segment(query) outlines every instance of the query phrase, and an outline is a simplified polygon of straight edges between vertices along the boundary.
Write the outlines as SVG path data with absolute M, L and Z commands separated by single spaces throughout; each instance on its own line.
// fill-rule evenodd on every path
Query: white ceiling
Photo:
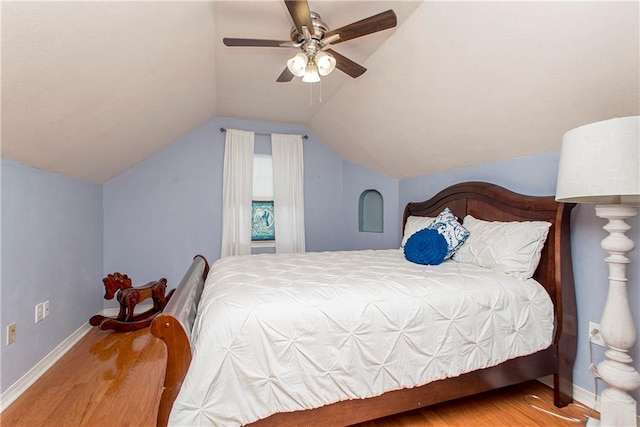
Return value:
M 217 115 L 306 125 L 343 158 L 393 177 L 404 178 L 476 164 L 558 150 L 563 132 L 583 124 L 614 117 L 640 114 L 640 2 L 527 2 L 309 1 L 311 7 L 333 29 L 391 8 L 398 14 L 398 28 L 335 45 L 335 50 L 369 69 L 356 80 L 336 71 L 311 87 L 297 79 L 287 85 L 274 82 L 294 50 L 275 48 L 229 48 L 222 45 L 222 37 L 288 39 L 291 22 L 283 1 L 189 2 L 1 2 L 2 12 L 2 157 L 39 168 L 99 183 L 106 182 Z

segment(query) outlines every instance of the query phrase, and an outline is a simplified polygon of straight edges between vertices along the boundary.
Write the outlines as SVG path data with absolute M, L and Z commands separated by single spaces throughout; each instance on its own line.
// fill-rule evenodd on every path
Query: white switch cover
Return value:
M 40 322 L 43 318 L 43 305 L 44 304 L 40 303 L 36 305 L 35 310 L 35 321 L 36 323 Z

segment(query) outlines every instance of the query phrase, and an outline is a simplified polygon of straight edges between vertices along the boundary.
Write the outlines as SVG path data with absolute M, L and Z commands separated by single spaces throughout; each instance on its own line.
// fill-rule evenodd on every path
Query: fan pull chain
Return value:
M 313 83 L 309 83 L 309 108 L 313 108 L 313 88 L 314 84 Z M 322 93 L 322 80 L 321 80 L 317 83 L 319 83 L 319 102 L 321 103 L 323 102 Z

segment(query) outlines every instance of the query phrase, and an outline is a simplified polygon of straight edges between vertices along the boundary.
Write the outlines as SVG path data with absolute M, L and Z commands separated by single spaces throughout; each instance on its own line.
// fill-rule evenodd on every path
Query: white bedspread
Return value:
M 359 251 L 229 257 L 214 263 L 207 279 L 193 332 L 193 360 L 171 414 L 170 424 L 184 426 L 207 425 L 231 426 L 249 423 L 276 413 L 316 407 L 342 400 L 375 396 L 388 391 L 422 385 L 432 381 L 495 365 L 508 359 L 533 353 L 551 345 L 554 324 L 552 303 L 542 286 L 533 280 L 521 280 L 487 269 L 450 260 L 438 266 L 422 266 L 405 261 L 402 251 L 395 250 Z

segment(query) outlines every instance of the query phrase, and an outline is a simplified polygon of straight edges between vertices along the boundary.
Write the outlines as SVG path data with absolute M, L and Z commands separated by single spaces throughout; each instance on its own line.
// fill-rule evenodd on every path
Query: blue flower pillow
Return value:
M 407 260 L 418 264 L 429 265 L 437 265 L 443 262 L 448 252 L 448 245 L 446 239 L 436 229 L 425 228 L 410 236 L 404 246 L 404 253 Z
M 461 225 L 448 207 L 447 207 L 438 215 L 431 225 L 427 227 L 428 229 L 437 230 L 437 232 L 443 236 L 447 243 L 448 249 L 445 260 L 450 258 L 462 245 L 469 236 L 469 231 Z

